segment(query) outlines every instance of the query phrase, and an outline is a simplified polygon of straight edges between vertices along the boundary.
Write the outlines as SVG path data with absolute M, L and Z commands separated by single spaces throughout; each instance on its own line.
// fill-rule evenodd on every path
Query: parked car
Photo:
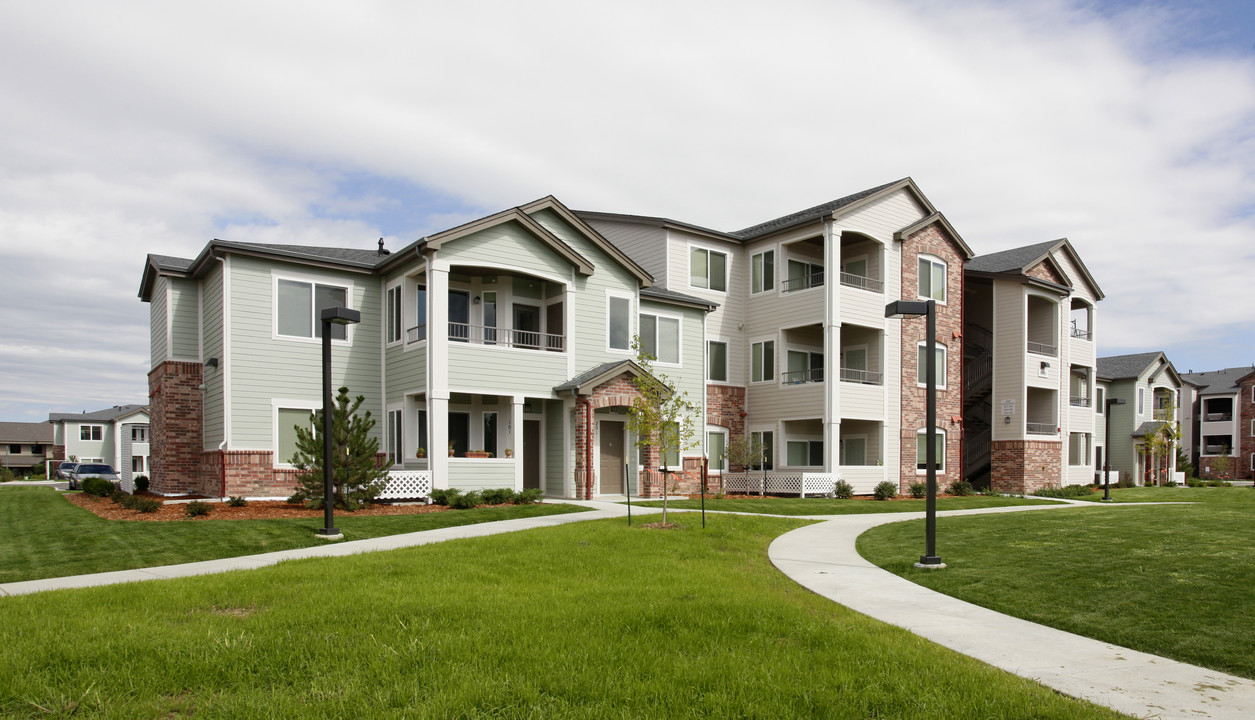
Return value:
M 87 478 L 94 477 L 104 478 L 115 484 L 120 482 L 120 477 L 110 464 L 86 463 L 79 463 L 73 472 L 70 482 L 70 489 L 81 489 L 83 480 Z
M 72 480 L 73 472 L 79 463 L 72 461 L 66 461 L 59 463 L 55 471 L 58 478 L 66 480 Z

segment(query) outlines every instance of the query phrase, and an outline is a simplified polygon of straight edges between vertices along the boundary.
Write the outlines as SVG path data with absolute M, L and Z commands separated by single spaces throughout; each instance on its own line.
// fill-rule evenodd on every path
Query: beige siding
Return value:
M 994 441 L 1023 439 L 1025 418 L 1024 364 L 1026 342 L 1024 321 L 1025 303 L 1023 288 L 1018 282 L 996 280 L 993 285 L 994 319 L 993 335 L 995 339 L 993 353 L 992 435 Z M 1003 422 L 1002 406 L 1005 401 L 1014 401 L 1015 410 L 1010 423 Z
M 885 390 L 882 386 L 841 383 L 840 388 L 840 417 L 850 419 L 883 420 L 885 402 Z
M 667 233 L 668 277 L 668 289 L 715 302 L 719 306 L 706 318 L 706 331 L 710 339 L 728 341 L 729 379 L 730 384 L 741 384 L 746 374 L 744 336 L 740 328 L 745 324 L 746 302 L 750 282 L 748 256 L 739 244 L 711 239 L 671 228 Z M 727 254 L 727 293 L 690 286 L 689 261 L 691 247 L 705 248 Z
M 842 216 L 837 220 L 836 225 L 841 228 L 854 230 L 874 237 L 886 244 L 892 241 L 894 233 L 926 216 L 924 210 L 907 191 L 900 191 L 880 201 Z
M 824 406 L 823 383 L 810 383 L 793 386 L 782 386 L 776 383 L 756 383 L 749 386 L 746 400 L 755 424 L 770 420 L 785 419 L 822 418 Z
M 623 251 L 652 276 L 656 285 L 666 287 L 668 282 L 667 267 L 666 236 L 663 227 L 634 223 L 599 220 L 589 223 L 617 247 Z
M 150 306 L 151 367 L 155 368 L 168 358 L 168 340 L 167 295 L 169 279 L 164 276 L 159 276 L 154 284 Z
M 224 437 L 224 375 L 226 361 L 223 342 L 223 274 L 220 263 L 214 262 L 207 274 L 200 282 L 202 299 L 201 308 L 204 358 L 219 358 L 219 368 L 205 368 L 203 376 L 205 385 L 203 413 L 203 445 L 205 450 L 217 449 Z

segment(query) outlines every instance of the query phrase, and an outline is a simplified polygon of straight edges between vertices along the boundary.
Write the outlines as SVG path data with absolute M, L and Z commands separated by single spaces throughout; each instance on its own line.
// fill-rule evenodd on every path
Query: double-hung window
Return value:
M 763 382 L 775 380 L 774 362 L 775 364 L 774 341 L 754 342 L 751 347 L 751 382 Z
M 131 436 L 132 442 L 139 443 L 143 443 L 148 442 L 148 427 L 133 427 L 131 430 Z
M 946 347 L 942 345 L 935 345 L 935 365 L 934 369 L 935 387 L 940 390 L 946 388 Z M 917 384 L 921 387 L 926 386 L 927 380 L 926 362 L 927 358 L 926 341 L 918 344 L 917 365 Z
M 644 351 L 655 358 L 661 363 L 678 364 L 680 360 L 680 323 L 679 318 L 641 313 L 639 317 L 641 345 Z
M 708 366 L 707 379 L 713 381 L 726 382 L 728 378 L 728 362 L 727 353 L 728 343 L 720 341 L 708 341 Z
M 388 410 L 387 417 L 387 450 L 392 464 L 397 465 L 404 463 L 403 440 L 403 410 Z
M 690 285 L 693 287 L 725 292 L 727 288 L 727 255 L 722 252 L 705 248 L 693 247 L 690 251 Z
M 724 471 L 728 469 L 727 462 L 727 431 L 722 429 L 707 431 L 707 447 L 708 469 L 714 471 Z
M 774 250 L 768 250 L 753 255 L 751 259 L 751 293 L 760 293 L 774 290 L 775 271 L 774 264 Z
M 321 323 L 319 319 L 322 310 L 334 307 L 347 307 L 347 287 L 287 279 L 278 279 L 276 292 L 277 302 L 276 314 L 277 318 L 276 325 L 277 334 L 281 336 L 308 338 L 321 338 Z M 332 324 L 332 340 L 347 340 L 347 325 Z
M 98 441 L 102 440 L 103 426 L 99 425 L 80 425 L 80 441 Z
M 941 303 L 946 302 L 946 264 L 939 259 L 928 256 L 919 256 L 918 294 L 921 299 L 932 299 Z
M 393 343 L 401 341 L 403 337 L 402 312 L 402 289 L 400 285 L 386 289 L 386 312 L 385 316 L 386 330 L 386 343 Z
M 770 470 L 774 469 L 774 431 L 755 431 L 750 433 L 752 443 L 756 444 L 762 451 L 762 463 L 751 463 L 750 469 L 755 470 Z
M 917 436 L 917 473 L 923 473 L 927 472 L 927 429 L 919 429 Z M 938 473 L 945 473 L 945 432 L 939 429 L 935 431 L 936 463 Z
M 631 350 L 631 324 L 630 320 L 631 304 L 630 298 L 615 296 L 607 296 L 607 316 L 608 348 L 612 350 Z

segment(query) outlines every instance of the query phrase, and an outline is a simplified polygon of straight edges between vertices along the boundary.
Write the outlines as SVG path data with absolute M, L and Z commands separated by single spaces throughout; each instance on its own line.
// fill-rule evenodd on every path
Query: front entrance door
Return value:
M 600 424 L 600 461 L 599 468 L 600 488 L 601 494 L 624 494 L 624 438 L 625 422 L 604 420 Z
M 523 431 L 523 485 L 524 489 L 540 488 L 541 464 L 541 425 L 539 420 L 525 419 Z

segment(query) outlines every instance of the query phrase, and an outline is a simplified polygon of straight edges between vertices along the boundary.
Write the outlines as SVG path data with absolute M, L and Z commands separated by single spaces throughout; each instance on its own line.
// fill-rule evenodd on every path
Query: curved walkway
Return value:
M 824 521 L 780 535 L 768 548 L 772 564 L 802 586 L 856 611 L 903 628 L 936 643 L 1057 690 L 1138 717 L 1171 718 L 1207 718 L 1245 720 L 1255 717 L 1255 681 L 1147 654 L 1018 619 L 929 590 L 873 565 L 859 555 L 854 546 L 858 535 L 880 524 L 924 518 L 923 512 L 866 515 L 811 516 Z M 1015 507 L 939 512 L 944 516 L 1055 509 L 1063 506 L 1021 506 Z

